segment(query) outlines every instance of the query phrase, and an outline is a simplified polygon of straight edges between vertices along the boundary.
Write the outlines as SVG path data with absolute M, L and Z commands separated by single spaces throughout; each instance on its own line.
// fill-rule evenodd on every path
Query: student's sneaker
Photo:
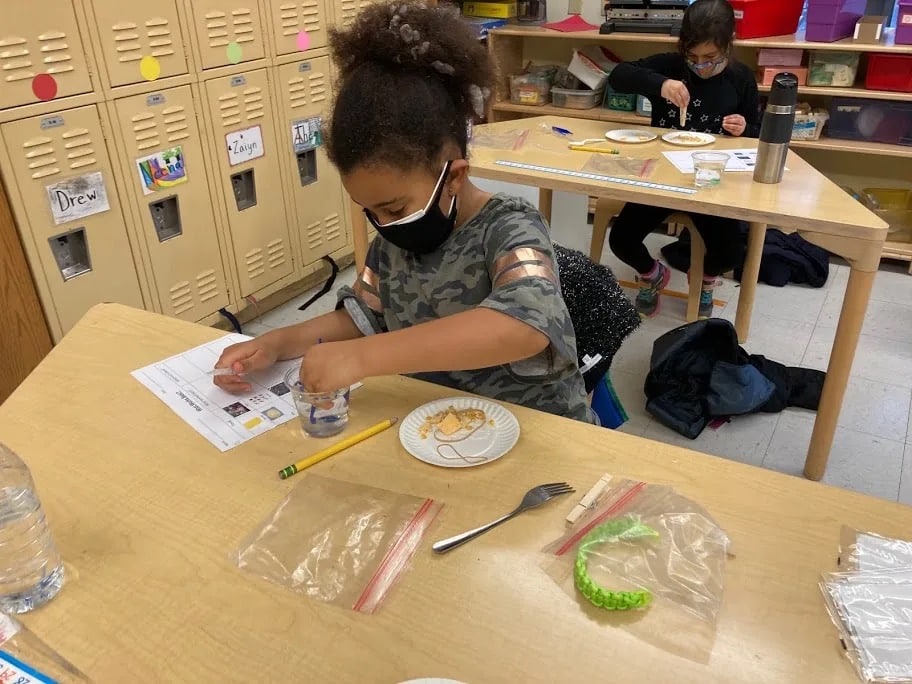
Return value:
M 660 262 L 657 261 L 652 276 L 637 275 L 637 281 L 640 287 L 635 303 L 635 307 L 641 318 L 646 318 L 654 316 L 658 312 L 659 294 L 668 284 L 670 277 L 670 270 Z
M 704 319 L 711 318 L 713 314 L 714 288 L 721 283 L 718 278 L 712 277 L 704 277 L 703 279 L 700 299 L 698 313 L 698 319 Z

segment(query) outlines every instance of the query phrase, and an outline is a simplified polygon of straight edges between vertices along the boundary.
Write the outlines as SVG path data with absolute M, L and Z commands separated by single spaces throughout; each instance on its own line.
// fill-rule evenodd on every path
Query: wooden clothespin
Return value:
M 595 507 L 602 494 L 609 486 L 612 476 L 606 473 L 598 481 L 581 499 L 566 518 L 567 523 L 571 525 L 576 523 L 584 514 Z

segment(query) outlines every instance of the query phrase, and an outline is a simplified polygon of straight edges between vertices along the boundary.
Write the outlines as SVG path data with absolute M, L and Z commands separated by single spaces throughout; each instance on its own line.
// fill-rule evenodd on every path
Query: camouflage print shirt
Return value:
M 499 194 L 491 198 L 479 213 L 454 232 L 439 250 L 427 255 L 411 254 L 378 237 L 370 246 L 365 267 L 352 288 L 344 288 L 339 295 L 339 307 L 344 306 L 365 336 L 401 329 L 479 307 L 487 307 L 528 324 L 548 337 L 551 345 L 536 357 L 495 367 L 474 370 L 421 373 L 414 377 L 468 392 L 588 422 L 594 422 L 578 365 L 574 330 L 560 290 L 553 249 L 544 220 L 534 207 L 522 200 Z

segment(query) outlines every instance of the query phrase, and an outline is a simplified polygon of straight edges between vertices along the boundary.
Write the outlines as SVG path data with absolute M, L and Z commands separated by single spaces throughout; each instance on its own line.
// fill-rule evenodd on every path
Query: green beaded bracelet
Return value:
M 620 591 L 610 591 L 597 584 L 587 575 L 587 562 L 591 547 L 603 543 L 659 536 L 658 532 L 627 515 L 627 517 L 609 521 L 597 527 L 584 537 L 579 546 L 574 568 L 575 585 L 582 595 L 594 605 L 607 610 L 631 610 L 648 606 L 652 600 L 652 594 L 646 590 L 624 592 Z

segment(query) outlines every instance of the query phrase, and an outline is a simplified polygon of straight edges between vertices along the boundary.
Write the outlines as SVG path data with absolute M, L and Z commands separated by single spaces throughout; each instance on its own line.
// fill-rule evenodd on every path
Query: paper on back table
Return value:
M 689 150 L 671 151 L 665 151 L 661 153 L 682 173 L 693 173 L 694 169 L 692 153 L 703 151 L 709 152 L 713 151 L 724 152 L 730 155 L 725 168 L 725 172 L 753 172 L 756 162 L 757 150 L 753 148 L 717 150 L 711 148 L 694 148 Z
M 254 437 L 297 417 L 298 413 L 291 394 L 283 380 L 286 371 L 300 364 L 300 360 L 292 360 L 278 363 L 268 370 L 247 375 L 245 379 L 254 388 L 249 393 L 237 395 L 226 392 L 217 387 L 208 373 L 215 365 L 223 350 L 230 345 L 253 339 L 244 335 L 230 334 L 132 372 L 132 376 L 151 391 L 180 417 L 221 451 L 226 451 Z

